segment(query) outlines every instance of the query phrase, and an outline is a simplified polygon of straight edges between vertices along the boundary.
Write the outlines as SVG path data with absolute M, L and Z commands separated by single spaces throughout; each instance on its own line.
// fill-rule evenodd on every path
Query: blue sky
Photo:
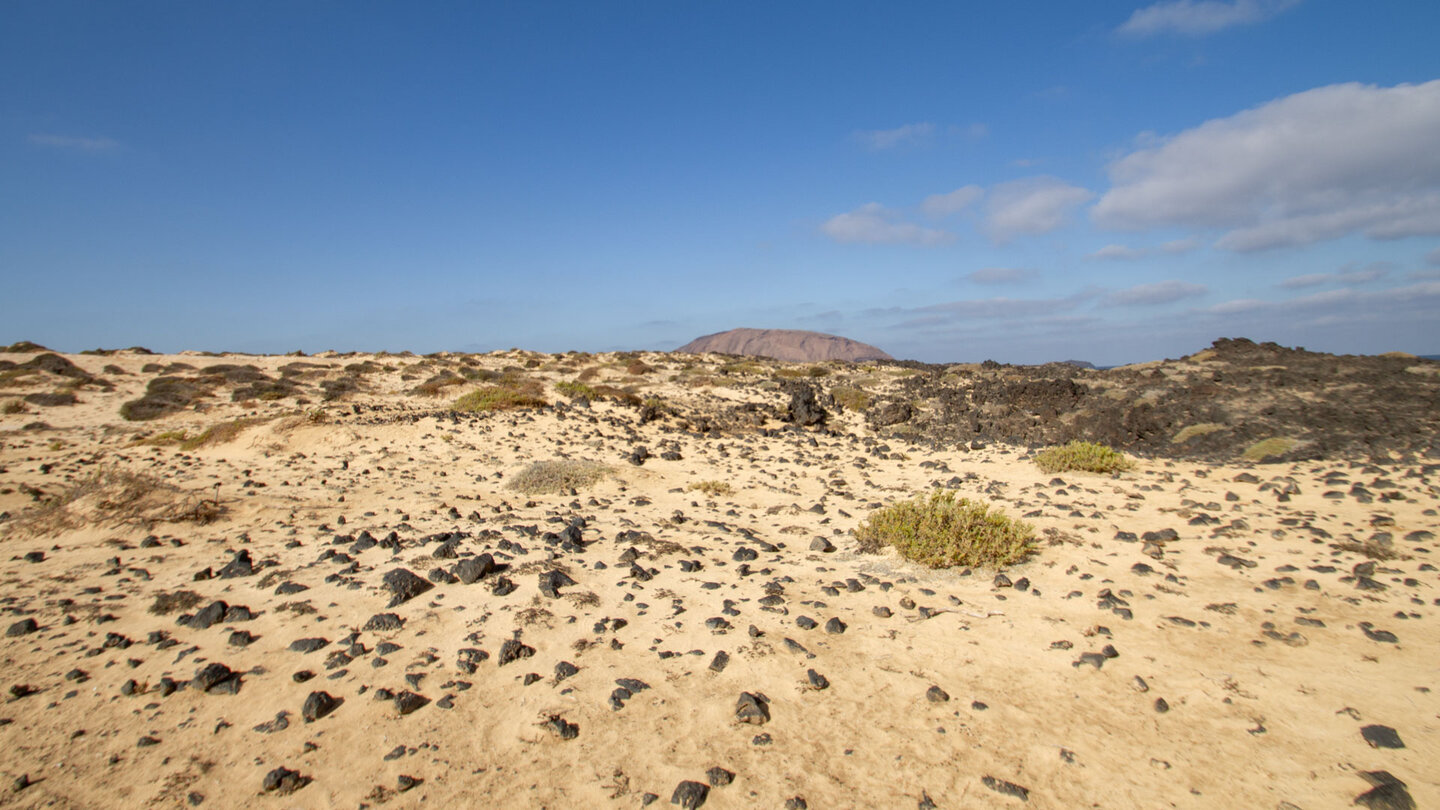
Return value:
M 131 347 L 252 351 L 674 348 L 696 336 L 739 326 L 810 329 L 855 337 L 902 357 L 936 361 L 1084 359 L 1109 364 L 1191 354 L 1224 335 L 1337 352 L 1440 351 L 1440 3 L 1321 0 L 999 3 L 696 3 L 43 2 L 0 5 L 0 343 L 27 338 L 61 350 Z

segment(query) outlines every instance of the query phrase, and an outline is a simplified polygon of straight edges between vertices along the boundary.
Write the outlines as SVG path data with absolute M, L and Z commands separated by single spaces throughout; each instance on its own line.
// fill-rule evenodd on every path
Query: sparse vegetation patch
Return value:
M 549 403 L 536 392 L 532 391 L 530 386 L 520 389 L 507 386 L 489 386 L 464 394 L 451 405 L 453 410 L 464 412 L 481 412 L 542 407 Z
M 1250 446 L 1241 454 L 1244 459 L 1255 462 L 1261 462 L 1268 458 L 1281 456 L 1293 450 L 1299 443 L 1294 439 L 1282 437 L 1273 437 L 1256 442 Z
M 715 480 L 707 480 L 692 483 L 688 485 L 687 490 L 692 491 L 699 491 L 711 496 L 726 496 L 734 494 L 734 488 L 727 482 Z
M 906 559 L 934 568 L 961 566 L 999 567 L 1022 561 L 1035 548 L 1034 531 L 1030 525 L 1010 519 L 1001 510 L 989 508 L 986 504 L 959 497 L 955 491 L 941 490 L 875 510 L 855 531 L 861 552 L 875 553 L 885 546 L 892 546 Z
M 1188 426 L 1178 431 L 1170 441 L 1175 444 L 1182 444 L 1193 438 L 1206 435 L 1224 430 L 1227 426 L 1217 423 L 1202 423 Z
M 512 489 L 529 494 L 554 493 L 591 486 L 612 473 L 612 468 L 598 462 L 582 460 L 558 459 L 534 462 L 511 477 L 507 485 Z
M 1052 473 L 1072 471 L 1082 471 L 1100 473 L 1111 473 L 1133 469 L 1134 462 L 1122 454 L 1103 444 L 1075 441 L 1062 446 L 1048 448 L 1037 454 L 1034 461 L 1043 472 Z

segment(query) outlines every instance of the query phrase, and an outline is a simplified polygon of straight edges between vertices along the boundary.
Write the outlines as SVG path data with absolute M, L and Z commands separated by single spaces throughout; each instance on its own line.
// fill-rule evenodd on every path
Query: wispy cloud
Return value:
M 922 211 L 931 217 L 944 217 L 958 212 L 968 207 L 980 198 L 985 193 L 980 186 L 971 184 L 947 193 L 930 195 L 923 200 L 921 204 Z
M 974 283 L 992 285 L 1019 283 L 1031 280 L 1038 276 L 1038 272 L 1034 269 L 1006 267 L 988 267 L 979 269 L 965 275 L 965 278 Z
M 1112 187 L 1091 210 L 1092 220 L 1101 227 L 1128 230 L 1168 227 L 1225 230 L 1215 246 L 1239 252 L 1305 245 L 1357 233 L 1379 240 L 1440 233 L 1440 151 L 1433 147 L 1440 128 L 1440 79 L 1423 84 L 1380 87 L 1355 83 L 1327 86 L 1281 98 L 1226 118 L 1212 120 L 1124 156 L 1110 165 Z
M 906 124 L 896 128 L 883 130 L 856 131 L 852 137 L 874 150 L 885 150 L 903 146 L 914 146 L 928 141 L 935 133 L 937 128 L 933 123 L 921 122 L 920 123 Z
M 1164 0 L 1135 11 L 1117 30 L 1120 34 L 1136 37 L 1145 37 L 1168 33 L 1189 36 L 1205 36 L 1228 28 L 1258 23 L 1273 17 L 1298 4 L 1299 0 L 1192 0 Z
M 1284 289 L 1298 289 L 1329 284 L 1362 284 L 1376 281 L 1386 277 L 1395 266 L 1392 262 L 1371 262 L 1362 266 L 1351 262 L 1334 273 L 1310 274 L 1287 278 L 1278 285 Z
M 843 243 L 900 244 L 934 245 L 950 241 L 955 237 L 946 231 L 925 228 L 914 224 L 901 221 L 896 213 L 873 201 L 852 211 L 834 216 L 821 225 L 820 230 L 835 241 Z
M 1019 235 L 1043 234 L 1057 229 L 1066 224 L 1072 211 L 1093 197 L 1094 193 L 1050 176 L 1039 176 L 997 184 L 991 188 L 986 204 L 985 229 L 993 240 L 1003 243 Z
M 1084 258 L 1095 260 L 1132 260 L 1140 258 L 1147 254 L 1145 250 L 1118 244 L 1109 244 L 1089 254 Z
M 87 152 L 102 152 L 109 151 L 119 148 L 119 143 L 109 138 L 101 137 L 83 137 L 54 134 L 32 134 L 28 136 L 28 141 L 33 145 L 49 148 L 67 150 Z
M 1137 285 L 1124 290 L 1117 291 L 1106 296 L 1104 303 L 1110 306 L 1155 306 L 1204 295 L 1209 291 L 1206 286 L 1177 280 L 1159 282 Z

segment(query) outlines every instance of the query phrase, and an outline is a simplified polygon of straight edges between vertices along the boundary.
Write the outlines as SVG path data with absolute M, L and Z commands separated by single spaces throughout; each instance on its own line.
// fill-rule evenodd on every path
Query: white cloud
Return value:
M 1025 282 L 1039 275 L 1034 269 L 1020 268 L 988 267 L 973 271 L 964 277 L 972 282 L 982 284 L 1003 284 Z
M 973 203 L 983 195 L 984 191 L 979 185 L 965 185 L 949 193 L 929 195 L 921 204 L 922 211 L 933 217 L 943 217 L 959 212 Z
M 882 150 L 909 145 L 916 145 L 929 139 L 937 130 L 933 123 L 921 122 L 922 123 L 907 124 L 893 129 L 883 130 L 859 131 L 853 134 L 855 138 L 875 150 Z
M 953 136 L 960 136 L 975 140 L 981 139 L 989 135 L 989 128 L 987 124 L 980 122 L 976 122 L 964 126 L 952 125 L 947 128 L 949 133 Z
M 931 245 L 950 241 L 954 236 L 944 231 L 924 228 L 914 224 L 898 221 L 895 214 L 879 204 L 871 202 L 851 212 L 836 215 L 821 225 L 821 231 L 837 242 L 846 243 L 920 244 Z
M 986 205 L 986 230 L 996 242 L 1005 242 L 1017 235 L 1046 233 L 1063 226 L 1074 209 L 1094 196 L 1092 192 L 1050 176 L 1038 176 L 999 184 L 991 188 Z
M 1169 241 L 1164 243 L 1160 246 L 1160 250 L 1166 253 L 1173 254 L 1181 254 L 1192 251 L 1200 246 L 1200 240 L 1196 238 L 1187 238 Z
M 1113 186 L 1091 210 L 1092 219 L 1102 227 L 1131 230 L 1172 226 L 1227 229 L 1216 245 L 1240 252 L 1309 244 L 1358 232 L 1379 240 L 1440 233 L 1440 151 L 1433 147 L 1440 138 L 1440 79 L 1423 84 L 1385 88 L 1355 83 L 1322 87 L 1285 97 L 1223 119 L 1216 119 L 1118 159 L 1109 168 Z
M 1234 26 L 1258 23 L 1276 15 L 1297 4 L 1300 0 L 1233 0 L 1226 2 L 1219 0 L 1165 0 L 1135 11 L 1128 20 L 1117 29 L 1119 33 L 1139 37 L 1170 33 L 1192 36 L 1203 36 Z
M 1334 283 L 1341 284 L 1364 284 L 1384 278 L 1395 267 L 1391 262 L 1374 262 L 1361 266 L 1355 263 L 1348 263 L 1335 273 L 1309 274 L 1287 278 L 1278 285 L 1285 289 L 1298 289 Z
M 1210 314 L 1231 315 L 1242 313 L 1266 313 L 1268 317 L 1294 322 L 1318 323 L 1313 319 L 1322 318 L 1331 323 L 1365 320 L 1373 321 L 1418 312 L 1427 315 L 1440 300 L 1440 281 L 1423 281 L 1415 284 L 1375 291 L 1364 291 L 1347 288 L 1325 291 L 1278 301 L 1243 299 L 1225 302 L 1196 311 Z
M 31 144 L 51 148 L 90 152 L 101 152 L 108 151 L 118 148 L 119 144 L 112 139 L 102 137 L 96 138 L 49 134 L 30 134 L 27 139 Z
M 1197 297 L 1208 293 L 1208 288 L 1203 285 L 1173 280 L 1143 284 L 1112 293 L 1106 297 L 1105 303 L 1112 306 L 1152 306 L 1170 303 L 1188 298 Z
M 1119 244 L 1109 244 L 1087 255 L 1086 259 L 1099 260 L 1133 260 L 1143 257 L 1147 251 Z

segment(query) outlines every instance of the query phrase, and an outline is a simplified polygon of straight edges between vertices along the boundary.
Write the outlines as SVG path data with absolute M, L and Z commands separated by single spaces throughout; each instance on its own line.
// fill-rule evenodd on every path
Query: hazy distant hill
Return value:
M 739 328 L 700 337 L 674 351 L 689 353 L 702 353 L 711 352 L 762 357 L 791 362 L 815 362 L 829 360 L 859 361 L 893 359 L 890 355 L 876 347 L 839 336 L 800 330 Z

